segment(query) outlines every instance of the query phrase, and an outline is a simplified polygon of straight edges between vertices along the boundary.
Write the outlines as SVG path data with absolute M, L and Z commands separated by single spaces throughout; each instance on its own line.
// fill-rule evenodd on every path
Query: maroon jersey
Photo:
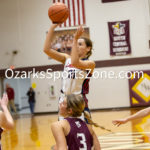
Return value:
M 70 126 L 70 131 L 68 135 L 66 137 L 67 144 L 68 148 L 68 150 L 82 150 L 80 149 L 87 150 L 91 150 L 93 145 L 93 138 L 85 122 L 78 118 L 64 118 L 69 122 Z
M 7 88 L 6 90 L 8 97 L 9 101 L 10 100 L 14 99 L 14 90 L 11 88 Z
M 3 131 L 2 127 L 1 129 L 0 127 L 0 142 L 1 140 L 1 135 Z M 1 144 L 0 146 L 0 150 L 1 150 Z

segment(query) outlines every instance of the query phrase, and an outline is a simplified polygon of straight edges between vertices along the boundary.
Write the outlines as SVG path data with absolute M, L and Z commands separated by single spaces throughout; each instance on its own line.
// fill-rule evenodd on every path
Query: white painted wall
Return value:
M 0 59 L 0 68 L 6 68 L 10 65 L 15 65 L 15 67 L 31 66 L 38 65 L 56 64 L 57 62 L 52 60 L 48 60 L 47 56 L 42 51 L 46 33 L 49 27 L 50 23 L 47 13 L 47 11 L 53 0 L 12 0 L 0 0 L 0 19 L 1 17 L 0 32 L 1 36 L 0 37 L 1 52 Z M 109 52 L 109 40 L 107 22 L 110 21 L 116 21 L 130 19 L 130 33 L 132 52 L 131 56 L 122 56 L 121 58 L 127 57 L 140 57 L 149 55 L 150 53 L 148 46 L 149 32 L 148 21 L 147 19 L 148 9 L 146 9 L 148 4 L 148 0 L 132 0 L 120 2 L 112 3 L 103 3 L 99 0 L 85 0 L 86 21 L 87 26 L 90 27 L 90 34 L 91 38 L 94 42 L 94 53 L 91 59 L 98 60 L 103 60 L 116 59 L 121 57 L 118 56 L 114 57 L 110 57 Z M 20 52 L 12 59 L 12 51 L 16 49 Z
M 133 0 L 121 2 L 101 4 L 99 0 L 95 0 L 95 4 L 94 2 L 89 0 L 88 2 L 90 2 L 86 5 L 87 21 L 87 25 L 89 25 L 91 38 L 94 42 L 94 49 L 95 49 L 93 57 L 94 59 L 99 60 L 115 59 L 120 58 L 119 56 L 111 57 L 110 58 L 109 51 L 109 36 L 107 24 L 108 21 L 117 21 L 130 19 L 130 36 L 131 42 L 132 54 L 129 56 L 124 56 L 124 58 L 140 57 L 149 55 L 150 53 L 148 49 L 148 22 L 147 17 L 148 11 L 149 10 L 145 9 L 147 4 L 148 4 L 147 0 Z
M 113 59 L 142 57 L 150 55 L 150 51 L 148 46 L 149 34 L 149 17 L 148 19 L 149 12 L 147 8 L 148 4 L 148 0 L 132 0 L 120 2 L 112 3 L 101 3 L 101 0 L 85 0 L 86 21 L 86 25 L 90 28 L 90 36 L 94 43 L 94 51 L 93 55 L 90 59 L 97 60 L 109 60 Z M 41 65 L 56 64 L 59 63 L 53 60 L 49 60 L 47 56 L 43 52 L 43 46 L 46 34 L 46 30 L 47 31 L 50 25 L 50 21 L 47 15 L 47 11 L 52 2 L 47 0 L 1 0 L 0 3 L 0 47 L 1 51 L 0 58 L 0 69 L 9 67 L 10 65 L 14 65 L 15 67 L 36 66 Z M 129 107 L 129 101 L 128 80 L 100 79 L 92 79 L 90 86 L 90 93 L 88 96 L 90 100 L 89 104 L 92 109 L 101 108 L 124 107 Z M 107 21 L 116 21 L 127 20 L 128 18 L 130 21 L 130 34 L 132 53 L 131 55 L 123 56 L 119 56 L 111 57 L 109 54 L 109 39 Z M 42 80 L 30 79 L 37 84 L 36 93 L 37 91 L 37 99 L 36 112 L 49 111 L 54 111 L 58 108 L 57 101 L 59 96 L 60 80 L 58 80 L 55 83 L 57 90 L 56 100 L 49 100 L 48 93 L 48 85 L 52 80 Z M 95 69 L 98 70 L 113 70 L 117 72 L 121 70 L 136 70 L 144 69 L 148 70 L 150 68 L 150 64 L 146 65 L 127 66 L 119 67 L 114 67 Z M 11 55 L 13 50 L 17 50 L 20 52 L 15 56 Z
M 134 65 L 132 66 L 114 67 L 101 68 L 95 69 L 96 74 L 95 72 L 90 80 L 90 92 L 87 96 L 87 97 L 89 101 L 89 107 L 92 109 L 99 109 L 123 107 L 130 107 L 129 91 L 128 78 L 127 79 L 125 75 L 124 77 L 124 73 L 129 73 L 127 72 L 132 71 L 149 70 L 150 66 L 149 64 L 145 65 Z M 44 79 L 31 78 L 31 83 L 35 83 L 36 85 L 35 91 L 36 93 L 36 98 L 37 102 L 36 103 L 35 112 L 50 112 L 57 111 L 58 109 L 58 101 L 60 93 L 61 85 L 61 79 L 54 79 L 54 73 L 57 73 L 55 72 L 52 73 L 52 78 L 50 79 L 46 78 L 50 75 L 46 74 Z M 49 94 L 50 93 L 49 89 L 50 85 L 54 85 L 55 87 L 55 97 L 51 98 Z M 114 76 L 109 76 L 109 72 L 114 72 Z M 106 77 L 105 75 L 101 76 L 102 71 L 106 73 Z M 99 77 L 97 77 L 97 74 L 99 74 Z M 119 77 L 119 73 L 121 73 L 120 75 Z M 108 78 L 111 77 L 113 78 Z
M 57 111 L 58 109 L 58 101 L 60 93 L 61 84 L 61 80 L 60 78 L 55 81 L 54 82 L 53 78 L 51 79 L 43 78 L 45 79 L 41 79 L 33 78 L 32 76 L 31 80 L 31 84 L 34 84 L 34 82 L 36 86 L 35 91 L 36 95 L 36 99 L 35 112 L 50 112 Z M 53 97 L 51 97 L 50 92 L 50 86 L 53 85 L 54 85 L 55 92 L 55 96 Z M 53 75 L 55 73 L 52 73 L 52 77 Z M 46 74 L 44 74 L 47 76 L 50 76 Z
M 88 96 L 90 109 L 91 108 L 94 109 L 105 108 L 109 108 L 126 107 L 130 107 L 129 89 L 128 80 L 127 78 L 121 79 L 119 78 L 119 74 L 122 71 L 126 72 L 131 71 L 149 70 L 150 66 L 150 64 L 146 64 L 148 65 L 136 65 L 130 66 L 116 67 L 100 68 L 95 70 L 99 72 L 105 71 L 108 73 L 111 71 L 113 71 L 118 78 L 115 79 L 115 78 L 110 79 L 106 78 L 92 79 L 92 81 L 90 85 L 90 92 Z M 122 73 L 121 76 L 123 75 Z

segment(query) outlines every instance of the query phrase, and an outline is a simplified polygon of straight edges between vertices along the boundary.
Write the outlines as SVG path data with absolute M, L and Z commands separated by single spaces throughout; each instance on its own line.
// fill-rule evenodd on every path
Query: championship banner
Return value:
M 102 0 L 102 3 L 114 2 L 123 1 L 127 1 L 125 0 Z
M 129 20 L 125 20 L 127 21 L 110 22 L 108 22 L 109 33 L 110 43 L 110 55 L 114 56 L 115 55 L 126 55 L 131 53 L 130 39 L 129 26 Z
M 133 75 L 132 73 L 132 77 L 133 78 L 129 79 L 129 87 L 130 97 L 130 101 L 131 107 L 138 106 L 150 106 L 150 71 L 140 71 L 140 73 L 137 73 L 135 76 L 135 72 Z

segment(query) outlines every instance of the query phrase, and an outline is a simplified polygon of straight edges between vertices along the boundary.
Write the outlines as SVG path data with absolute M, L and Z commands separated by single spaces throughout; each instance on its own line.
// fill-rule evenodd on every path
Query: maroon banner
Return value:
M 110 22 L 108 22 L 109 31 L 110 45 L 110 55 L 123 55 L 130 54 L 131 52 L 130 40 L 129 31 L 129 20 L 125 20 L 127 21 Z
M 133 78 L 129 79 L 129 85 L 130 101 L 131 107 L 140 106 L 150 106 L 150 70 L 146 71 L 147 70 L 143 71 L 138 71 L 138 73 L 132 72 L 132 77 Z M 131 77 L 131 74 L 130 75 Z
M 114 2 L 123 1 L 127 1 L 125 0 L 102 0 L 102 3 Z

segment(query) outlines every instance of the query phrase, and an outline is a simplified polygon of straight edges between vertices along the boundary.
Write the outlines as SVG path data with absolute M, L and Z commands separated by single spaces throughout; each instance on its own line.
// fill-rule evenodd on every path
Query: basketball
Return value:
M 68 18 L 69 14 L 69 10 L 67 6 L 68 5 L 63 4 L 65 3 L 58 2 L 56 3 L 55 3 L 49 7 L 48 11 L 48 15 L 52 22 L 55 23 L 62 23 Z

